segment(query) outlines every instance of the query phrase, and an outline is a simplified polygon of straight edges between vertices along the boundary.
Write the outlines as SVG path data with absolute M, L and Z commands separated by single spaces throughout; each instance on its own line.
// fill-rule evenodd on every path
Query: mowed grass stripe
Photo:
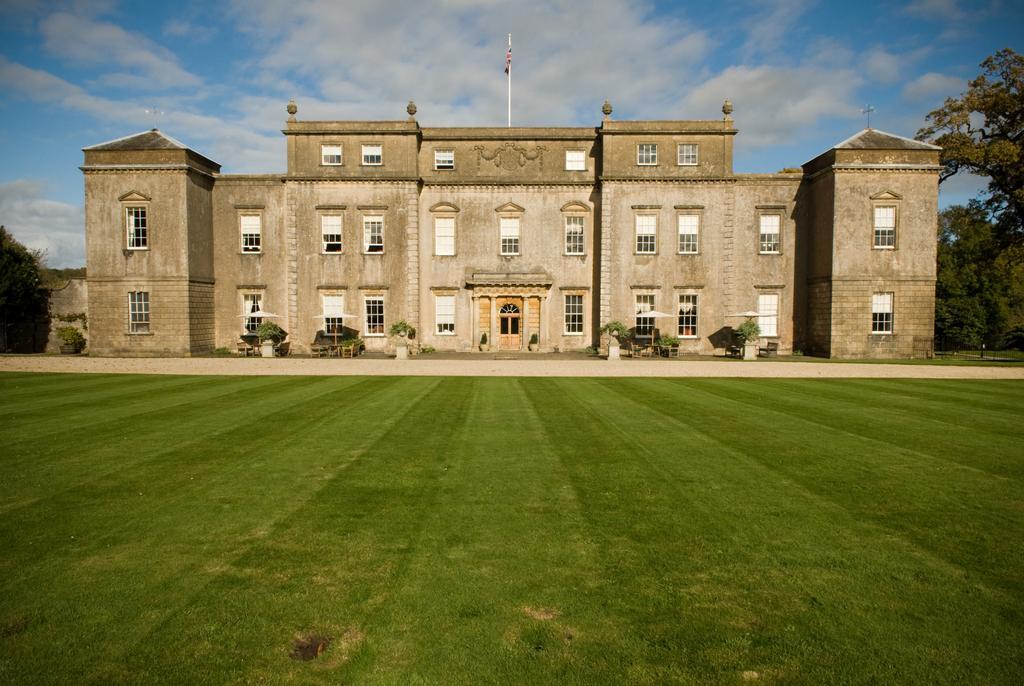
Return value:
M 125 408 L 132 408 L 129 422 L 122 418 L 110 419 L 111 412 L 106 405 L 92 410 L 96 419 L 85 427 L 77 423 L 59 432 L 37 436 L 30 434 L 10 445 L 9 459 L 13 477 L 0 491 L 0 512 L 30 505 L 39 499 L 59 497 L 69 489 L 53 489 L 53 483 L 67 482 L 77 489 L 99 483 L 116 492 L 126 480 L 138 480 L 136 491 L 152 491 L 152 486 L 136 468 L 148 462 L 161 462 L 167 455 L 182 453 L 204 455 L 211 436 L 240 436 L 242 444 L 260 435 L 250 422 L 259 415 L 261 403 L 275 403 L 268 412 L 287 407 L 293 398 L 306 400 L 311 385 L 324 383 L 313 378 L 298 384 L 279 379 L 273 381 L 262 379 L 232 379 L 214 387 L 204 384 L 179 389 L 157 400 L 139 404 L 133 398 L 121 400 Z M 229 444 L 222 454 L 231 455 L 236 446 Z M 157 464 L 155 469 L 166 472 L 166 465 Z
M 383 497 L 391 489 L 421 498 L 430 494 L 413 475 L 422 465 L 407 462 L 409 450 L 391 451 L 396 447 L 411 447 L 415 441 L 431 435 L 426 415 L 434 405 L 430 399 L 443 393 L 439 379 L 392 379 L 397 402 L 385 398 L 369 399 L 361 413 L 339 413 L 333 426 L 325 425 L 303 437 L 301 445 L 313 454 L 325 454 L 316 447 L 324 446 L 329 457 L 321 472 L 312 474 L 316 487 L 223 568 L 209 570 L 208 587 L 165 618 L 127 656 L 134 669 L 146 670 L 157 681 L 169 674 L 190 683 L 213 682 L 207 677 L 211 668 L 222 676 L 243 672 L 256 679 L 265 665 L 288 666 L 287 653 L 295 632 L 311 628 L 333 632 L 341 617 L 333 603 L 325 610 L 316 600 L 316 594 L 337 586 L 348 592 L 360 593 L 331 563 L 343 566 L 357 561 L 362 550 L 375 559 L 379 554 L 396 569 L 412 540 L 404 538 L 405 528 L 421 526 L 423 507 L 404 497 Z M 345 520 L 350 516 L 373 527 L 365 544 L 346 538 L 342 547 L 332 543 L 353 533 Z M 231 645 L 223 645 L 210 638 L 228 632 L 234 637 Z M 374 479 L 372 490 L 359 486 L 369 476 Z M 188 653 L 189 659 L 167 661 L 170 656 Z M 207 618 L 201 626 L 192 622 L 195 615 Z M 249 611 L 254 604 L 262 607 L 258 617 Z M 388 536 L 382 536 L 377 526 L 388 526 Z M 382 581 L 375 573 L 368 576 L 372 582 Z M 169 652 L 160 647 L 169 645 L 177 647 Z M 378 571 L 377 562 L 371 561 L 371 570 Z M 350 436 L 351 444 L 346 446 L 343 436 Z M 334 600 L 325 594 L 322 603 Z M 340 625 L 337 636 L 348 626 Z M 356 568 L 355 575 L 368 571 Z
M 848 652 L 835 665 L 857 663 L 865 657 L 858 652 L 858 634 L 865 641 L 884 644 L 891 633 L 910 645 L 894 644 L 889 665 L 928 667 L 918 654 L 921 643 L 929 643 L 932 651 L 943 654 L 945 642 L 954 641 L 967 653 L 982 634 L 996 645 L 1012 626 L 1012 621 L 987 623 L 964 630 L 961 617 L 979 602 L 994 614 L 1001 614 L 1008 597 L 1001 591 L 975 588 L 976 579 L 964 580 L 962 571 L 941 560 L 917 555 L 916 548 L 888 536 L 886 531 L 867 522 L 857 522 L 843 507 L 781 474 L 765 475 L 743 447 L 720 440 L 720 433 L 704 431 L 705 417 L 694 409 L 713 415 L 730 409 L 727 402 L 716 408 L 686 383 L 686 392 L 672 396 L 681 406 L 681 414 L 717 445 L 710 455 L 704 448 L 680 450 L 673 440 L 678 434 L 661 423 L 662 433 L 654 432 L 644 442 L 647 447 L 662 440 L 667 463 L 681 467 L 697 456 L 706 456 L 718 476 L 736 475 L 735 481 L 703 491 L 712 506 L 709 519 L 700 524 L 712 532 L 708 545 L 737 557 L 736 566 L 756 569 L 761 576 L 745 582 L 749 591 L 765 578 L 771 580 L 766 607 L 771 608 L 782 602 L 807 601 L 809 608 L 788 608 L 784 614 L 816 619 L 814 609 L 829 610 L 867 619 L 852 626 L 840 621 L 836 631 L 823 626 L 811 626 L 794 636 L 799 642 L 780 641 L 770 628 L 757 640 L 772 647 L 762 659 L 747 661 L 762 664 L 768 672 L 793 676 L 804 672 L 815 651 L 834 652 L 843 644 Z M 928 608 L 943 618 L 941 637 L 926 641 L 916 640 L 919 593 L 949 595 L 937 608 Z M 661 393 L 653 392 L 649 382 L 625 383 L 606 382 L 647 408 L 633 419 L 657 417 L 666 406 Z M 723 531 L 714 518 L 737 522 L 735 508 L 749 508 L 750 520 L 743 532 Z M 878 608 L 885 601 L 900 617 L 879 631 Z M 628 427 L 628 406 L 621 403 L 604 419 Z M 814 584 L 819 566 L 842 573 L 819 587 Z M 904 585 L 908 600 L 887 598 L 889 585 Z M 1005 676 L 1004 667 L 990 668 L 985 660 L 971 660 L 979 670 Z M 808 652 L 807 634 L 827 640 Z M 787 588 L 787 573 L 797 571 L 800 584 Z M 844 593 L 845 581 L 860 576 L 853 593 Z M 699 518 L 700 506 L 687 503 L 686 514 Z M 769 554 L 762 560 L 744 560 L 759 549 Z M 1000 651 L 1009 656 L 1019 653 L 1019 642 Z M 717 642 L 709 657 L 721 658 L 722 642 Z M 816 678 L 831 680 L 842 675 L 824 671 Z M 761 611 L 760 621 L 771 627 L 770 612 Z M 685 557 L 667 548 L 665 558 L 675 560 Z M 785 523 L 775 519 L 796 503 Z M 903 679 L 901 671 L 890 671 L 885 679 Z M 760 540 L 752 534 L 767 527 L 766 536 Z M 872 658 L 861 669 L 877 669 Z M 750 423 L 736 423 L 740 431 L 751 428 Z M 666 645 L 687 644 L 664 637 Z M 735 578 L 730 578 L 730 590 L 735 594 Z M 780 596 L 770 592 L 785 589 Z M 777 661 L 789 654 L 793 659 Z M 739 465 L 739 473 L 729 468 Z
M 985 581 L 1015 592 L 1024 591 L 1024 582 L 1015 571 L 1024 568 L 1024 551 L 986 533 L 999 530 L 1024 539 L 1024 512 L 1021 507 L 1020 487 L 1016 482 L 978 469 L 965 469 L 959 464 L 929 454 L 835 429 L 826 434 L 818 419 L 836 410 L 834 405 L 822 401 L 814 413 L 799 409 L 784 410 L 779 407 L 792 401 L 754 403 L 748 394 L 739 400 L 736 381 L 708 380 L 702 392 L 712 394 L 733 405 L 732 414 L 741 413 L 769 428 L 757 436 L 756 445 L 746 447 L 750 455 L 829 499 L 878 524 L 955 565 L 980 571 Z M 902 427 L 907 436 L 928 436 L 935 429 L 926 418 L 916 423 L 909 415 Z M 831 440 L 816 451 L 803 449 L 814 435 L 828 435 Z M 728 423 L 709 415 L 709 426 L 717 426 L 727 437 Z M 850 469 L 856 469 L 858 487 L 850 488 Z M 870 395 L 872 413 L 880 409 L 877 395 Z M 1007 461 L 1019 460 L 1017 453 L 1006 453 Z M 975 541 L 969 548 L 962 545 L 964 540 Z M 978 508 L 977 502 L 986 502 L 985 508 Z
M 153 624 L 185 604 L 209 579 L 269 532 L 274 522 L 293 511 L 315 492 L 309 486 L 324 481 L 320 469 L 312 464 L 303 469 L 302 461 L 323 463 L 332 459 L 332 451 L 316 450 L 301 441 L 296 447 L 308 449 L 291 453 L 280 450 L 282 435 L 297 428 L 294 419 L 308 415 L 308 426 L 320 423 L 319 440 L 334 435 L 335 425 L 325 425 L 324 418 L 338 418 L 347 405 L 325 403 L 292 405 L 294 416 L 282 411 L 283 407 L 271 402 L 263 415 L 250 408 L 253 420 L 273 424 L 262 439 L 273 447 L 264 452 L 241 448 L 234 459 L 220 461 L 221 467 L 232 468 L 240 459 L 249 473 L 235 469 L 232 478 L 218 478 L 214 471 L 208 479 L 219 486 L 212 492 L 200 485 L 151 494 L 149 502 L 133 499 L 131 490 L 86 517 L 76 517 L 82 530 L 100 532 L 104 543 L 86 539 L 90 551 L 75 551 L 81 563 L 39 564 L 61 571 L 48 588 L 53 595 L 34 610 L 41 617 L 54 608 L 61 621 L 49 626 L 52 641 L 73 627 L 91 638 L 74 646 L 82 663 L 94 662 L 98 681 L 116 680 L 123 657 Z M 93 602 L 84 606 L 77 603 L 74 593 L 61 594 L 61 589 L 79 589 L 83 583 L 90 588 Z M 120 533 L 103 532 L 104 518 L 120 513 L 124 516 Z M 416 400 L 397 392 L 381 401 L 390 408 Z M 320 379 L 319 383 L 346 394 L 348 381 Z M 353 409 L 350 414 L 370 420 L 376 413 L 369 405 L 365 410 Z M 376 383 L 378 393 L 394 387 L 395 381 Z M 52 658 L 45 650 L 36 656 L 40 667 Z M 149 552 L 146 557 L 133 557 L 130 551 L 140 548 Z M 390 423 L 382 422 L 377 437 L 386 433 Z M 151 608 L 143 617 L 138 615 L 139 606 Z M 276 455 L 289 455 L 285 461 L 274 460 Z
M 745 670 L 756 670 L 762 683 L 1019 683 L 1024 655 L 1024 607 L 1012 550 L 1021 536 L 1015 481 L 953 464 L 913 445 L 916 433 L 935 433 L 937 410 L 957 411 L 992 429 L 1006 410 L 940 402 L 942 384 L 751 380 L 441 379 L 393 378 L 283 379 L 248 416 L 212 389 L 166 415 L 205 409 L 153 433 L 132 455 L 110 451 L 82 423 L 82 457 L 112 472 L 88 486 L 88 471 L 51 470 L 52 490 L 78 494 L 80 500 L 44 499 L 29 508 L 44 513 L 14 522 L 0 515 L 0 566 L 20 560 L 0 571 L 0 627 L 27 626 L 0 637 L 0 674 L 16 683 L 251 683 L 739 683 Z M 294 635 L 317 630 L 336 638 L 324 656 L 306 664 L 286 657 Z M 872 413 L 889 409 L 907 435 L 886 424 L 888 442 L 861 432 Z M 103 413 L 122 409 L 113 398 L 95 412 L 98 436 L 115 436 Z M 984 396 L 985 384 L 964 381 L 950 397 Z M 947 549 L 938 552 L 916 538 L 928 525 Z M 974 437 L 958 461 L 977 466 Z M 1012 403 L 1013 387 L 998 386 L 997 405 Z M 42 439 L 42 463 L 63 455 Z M 0 484 L 6 483 L 11 464 L 0 449 Z M 141 497 L 127 491 L 140 483 L 152 488 Z M 76 539 L 47 539 L 46 527 Z

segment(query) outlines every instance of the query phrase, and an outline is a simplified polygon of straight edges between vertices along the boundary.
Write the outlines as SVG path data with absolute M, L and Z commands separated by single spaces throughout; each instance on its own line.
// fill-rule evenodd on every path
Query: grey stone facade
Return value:
M 221 174 L 219 165 L 155 130 L 84 149 L 90 350 L 99 355 L 204 354 L 218 347 L 233 348 L 244 326 L 243 306 L 254 297 L 289 332 L 294 352 L 308 352 L 327 315 L 345 314 L 344 327 L 363 337 L 369 350 L 390 350 L 387 327 L 402 319 L 416 327 L 418 343 L 442 350 L 477 351 L 483 333 L 492 349 L 525 349 L 535 333 L 541 350 L 569 350 L 601 345 L 600 325 L 614 319 L 634 327 L 638 305 L 673 314 L 655 321 L 658 333 L 682 336 L 681 351 L 708 354 L 724 350 L 743 311 L 759 310 L 766 337 L 784 353 L 794 350 L 834 357 L 918 357 L 932 354 L 939 149 L 868 128 L 796 170 L 758 175 L 734 173 L 731 106 L 723 119 L 694 121 L 613 121 L 609 115 L 596 128 L 421 128 L 412 116 L 402 121 L 300 121 L 292 104 L 286 126 L 287 170 L 284 174 Z M 383 301 L 383 333 L 373 330 L 368 311 Z

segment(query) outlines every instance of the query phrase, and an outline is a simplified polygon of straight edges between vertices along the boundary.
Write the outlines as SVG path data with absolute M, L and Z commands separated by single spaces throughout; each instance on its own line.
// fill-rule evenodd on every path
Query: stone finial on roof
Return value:
M 296 121 L 297 105 L 293 98 L 289 100 L 287 105 L 286 110 L 289 115 L 288 121 L 292 122 Z
M 723 102 L 722 111 L 724 115 L 724 120 L 728 121 L 732 119 L 731 115 L 733 111 L 733 106 L 730 100 L 727 99 Z
M 408 104 L 406 109 L 409 116 L 409 121 L 414 121 L 417 111 L 417 107 L 413 100 L 410 100 Z
M 607 100 L 605 100 L 602 107 L 602 111 L 605 120 L 609 120 L 613 110 L 611 103 Z

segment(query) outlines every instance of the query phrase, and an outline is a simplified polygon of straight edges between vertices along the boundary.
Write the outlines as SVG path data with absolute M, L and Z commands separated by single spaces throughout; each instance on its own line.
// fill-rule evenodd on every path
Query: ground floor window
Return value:
M 455 295 L 435 295 L 435 317 L 436 333 L 439 335 L 453 335 L 455 332 Z
M 893 293 L 874 293 L 872 300 L 872 326 L 871 330 L 872 334 L 889 334 L 893 333 Z
M 679 297 L 678 320 L 678 335 L 682 337 L 698 337 L 698 295 L 694 294 L 681 294 Z
M 767 337 L 777 337 L 778 335 L 779 294 L 762 294 L 758 296 L 758 323 L 762 336 Z
M 564 302 L 564 334 L 583 334 L 583 295 L 565 295 Z
M 365 313 L 365 328 L 364 333 L 368 336 L 380 336 L 384 335 L 384 300 L 383 296 L 366 296 L 364 301 Z
M 343 319 L 340 315 L 344 313 L 344 296 L 339 294 L 325 294 L 323 297 L 323 311 L 324 333 L 333 336 L 337 336 L 343 334 Z
M 655 323 L 653 317 L 640 316 L 644 313 L 653 310 L 655 297 L 653 294 L 635 294 L 635 309 L 636 317 L 635 332 L 638 337 L 650 337 L 653 335 Z
M 129 332 L 134 334 L 150 332 L 150 311 L 149 292 L 128 292 L 129 314 Z
M 243 305 L 244 327 L 246 332 L 255 333 L 262 321 L 262 316 L 252 316 L 251 313 L 262 311 L 262 294 L 255 293 L 243 294 Z

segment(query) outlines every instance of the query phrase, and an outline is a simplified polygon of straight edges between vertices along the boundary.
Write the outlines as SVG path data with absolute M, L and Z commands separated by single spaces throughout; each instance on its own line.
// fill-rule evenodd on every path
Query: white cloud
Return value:
M 83 207 L 44 198 L 44 184 L 22 179 L 0 185 L 0 223 L 10 230 L 17 240 L 30 248 L 45 251 L 47 265 L 55 267 L 77 267 L 85 264 L 84 222 Z
M 908 14 L 933 21 L 958 21 L 966 18 L 966 13 L 961 9 L 957 0 L 914 0 L 904 9 Z
M 947 97 L 955 97 L 967 89 L 967 81 L 962 78 L 933 72 L 929 72 L 907 83 L 902 90 L 902 96 L 909 101 L 943 100 Z
M 269 1 L 235 3 L 237 22 L 266 50 L 256 66 L 262 83 L 306 82 L 314 86 L 295 94 L 300 106 L 299 119 L 309 116 L 307 102 L 330 104 L 330 118 L 401 118 L 407 99 L 415 99 L 423 124 L 499 124 L 505 121 L 506 83 L 503 71 L 506 31 L 513 33 L 513 122 L 523 124 L 573 124 L 584 111 L 588 122 L 599 122 L 601 101 L 610 98 L 618 111 L 635 111 L 643 116 L 666 115 L 693 78 L 694 68 L 712 47 L 705 32 L 673 19 L 652 20 L 645 6 L 613 0 L 603 3 L 599 12 L 580 0 L 553 5 L 537 0 L 514 3 L 445 2 L 428 6 L 387 2 L 344 5 L 324 0 L 301 0 L 285 6 Z
M 776 0 L 760 4 L 761 10 L 750 15 L 744 24 L 747 34 L 747 38 L 740 52 L 747 61 L 758 56 L 774 56 L 786 50 L 792 39 L 791 34 L 799 19 L 813 4 L 811 0 Z
M 103 75 L 99 82 L 108 86 L 158 90 L 162 89 L 200 86 L 201 80 L 181 67 L 173 53 L 140 34 L 127 31 L 113 24 L 78 15 L 60 12 L 51 15 L 41 22 L 40 30 L 44 38 L 44 47 L 48 52 L 78 64 L 99 65 L 112 64 L 129 71 Z
M 726 97 L 733 102 L 743 144 L 750 147 L 762 147 L 797 140 L 803 131 L 823 117 L 851 117 L 857 114 L 857 107 L 853 102 L 853 96 L 862 80 L 851 70 L 830 71 L 811 67 L 784 68 L 767 66 L 733 66 L 696 88 L 686 100 L 687 109 L 706 113 L 720 106 Z

